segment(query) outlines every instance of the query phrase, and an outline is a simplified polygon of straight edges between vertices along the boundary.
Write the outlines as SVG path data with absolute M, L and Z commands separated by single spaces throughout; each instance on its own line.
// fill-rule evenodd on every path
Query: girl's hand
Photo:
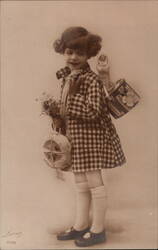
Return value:
M 59 129 L 63 127 L 63 120 L 60 118 L 53 118 L 52 128 L 53 127 L 57 129 Z
M 55 118 L 53 118 L 52 127 L 52 129 L 61 133 L 61 134 L 66 135 L 66 128 L 65 123 L 63 119 L 59 117 Z
M 73 81 L 70 83 L 69 90 L 69 94 L 70 96 L 75 94 L 79 92 L 80 86 L 82 83 L 84 79 L 83 77 L 78 77 L 80 78 L 75 81 Z

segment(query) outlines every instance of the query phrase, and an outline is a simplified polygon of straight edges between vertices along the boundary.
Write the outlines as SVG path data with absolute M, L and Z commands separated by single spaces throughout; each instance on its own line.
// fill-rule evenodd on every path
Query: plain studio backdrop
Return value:
M 47 167 L 43 159 L 42 143 L 51 135 L 51 122 L 49 118 L 41 115 L 41 104 L 35 100 L 45 92 L 59 98 L 60 85 L 56 78 L 55 74 L 58 69 L 65 66 L 63 56 L 55 53 L 52 48 L 52 42 L 59 37 L 62 31 L 69 26 L 83 26 L 92 32 L 100 35 L 103 39 L 103 46 L 102 51 L 108 55 L 110 63 L 111 80 L 115 81 L 121 78 L 125 78 L 141 96 L 141 100 L 138 106 L 128 114 L 119 120 L 113 120 L 120 136 L 127 159 L 125 166 L 103 172 L 103 176 L 107 178 L 109 193 L 109 208 L 106 219 L 106 223 L 108 239 L 106 244 L 97 247 L 104 248 L 156 248 L 157 237 L 156 224 L 157 189 L 156 185 L 157 175 L 157 119 L 158 77 L 157 69 L 158 65 L 158 2 L 154 1 L 1 1 L 1 8 L 1 153 L 1 237 L 2 249 L 63 248 L 74 248 L 73 242 L 61 243 L 56 241 L 54 233 L 71 225 L 74 219 L 75 195 L 72 173 L 65 173 L 65 181 L 57 180 L 55 171 Z M 89 63 L 95 72 L 97 58 L 92 58 Z

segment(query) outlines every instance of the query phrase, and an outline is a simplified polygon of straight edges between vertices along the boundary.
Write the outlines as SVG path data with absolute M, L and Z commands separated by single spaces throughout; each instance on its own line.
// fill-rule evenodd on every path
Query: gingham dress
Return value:
M 72 148 L 72 159 L 71 170 L 74 172 L 81 172 L 92 171 L 105 168 L 113 168 L 121 165 L 126 162 L 125 156 L 122 149 L 120 140 L 115 128 L 112 122 L 108 109 L 106 102 L 106 97 L 101 83 L 98 77 L 90 68 L 88 63 L 82 72 L 82 78 L 84 75 L 84 80 L 80 86 L 79 92 L 69 98 L 67 105 L 67 128 L 69 132 Z M 64 83 L 67 75 L 70 73 L 68 69 L 64 68 L 57 72 L 57 77 L 63 79 L 63 83 L 61 87 L 61 95 L 64 87 Z

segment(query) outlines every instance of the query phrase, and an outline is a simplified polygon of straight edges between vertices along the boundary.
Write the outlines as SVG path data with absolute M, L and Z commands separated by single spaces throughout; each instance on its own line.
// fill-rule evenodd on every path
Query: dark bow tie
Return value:
M 56 72 L 56 75 L 57 79 L 64 78 L 68 76 L 71 72 L 71 69 L 67 66 L 63 68 L 62 68 Z M 82 70 L 82 73 L 85 73 L 90 70 L 90 67 L 88 63 L 87 62 L 81 70 Z

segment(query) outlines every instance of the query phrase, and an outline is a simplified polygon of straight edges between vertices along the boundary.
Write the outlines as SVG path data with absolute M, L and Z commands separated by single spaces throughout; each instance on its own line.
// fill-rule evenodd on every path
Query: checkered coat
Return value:
M 84 75 L 84 80 L 80 86 L 79 92 L 74 95 L 70 97 L 67 106 L 67 128 L 69 132 L 72 148 L 72 162 L 71 167 L 73 172 L 83 172 L 96 170 L 106 168 L 113 168 L 122 165 L 126 161 L 121 145 L 119 137 L 113 124 L 107 107 L 106 98 L 102 85 L 97 75 L 90 69 L 88 64 L 82 72 L 82 78 Z M 58 78 L 63 77 L 63 83 L 61 89 L 63 89 L 64 85 L 64 79 L 70 72 L 66 68 L 61 70 L 57 73 Z M 59 76 L 61 72 L 61 76 Z

